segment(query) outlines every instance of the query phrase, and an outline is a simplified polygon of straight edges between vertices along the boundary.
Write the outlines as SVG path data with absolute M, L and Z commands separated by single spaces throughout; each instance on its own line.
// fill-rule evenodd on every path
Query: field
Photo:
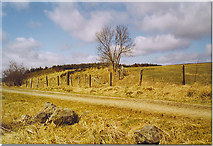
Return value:
M 145 67 L 125 68 L 125 72 L 126 76 L 119 80 L 118 73 L 113 73 L 113 77 L 112 82 L 113 86 L 109 86 L 109 76 L 111 69 L 107 68 L 99 68 L 101 69 L 94 68 L 88 69 L 84 71 L 80 71 L 70 75 L 70 83 L 71 84 L 67 85 L 67 73 L 69 70 L 61 72 L 57 72 L 41 76 L 36 76 L 36 73 L 32 78 L 32 89 L 66 92 L 83 94 L 112 96 L 121 97 L 141 99 L 146 99 L 165 100 L 182 102 L 195 103 L 201 103 L 211 104 L 212 90 L 212 63 L 203 63 L 199 64 L 185 64 L 185 73 L 186 85 L 182 86 L 182 65 L 159 66 L 155 67 Z M 143 68 L 143 79 L 142 84 L 143 85 L 139 86 L 140 72 Z M 92 78 L 92 88 L 89 87 L 89 74 Z M 30 84 L 31 78 L 29 78 L 27 88 L 30 88 Z M 46 76 L 48 76 L 48 87 L 46 84 Z M 59 76 L 59 87 L 57 81 L 57 76 Z M 26 83 L 21 87 L 26 88 Z M 37 80 L 39 80 L 38 83 L 38 89 L 37 86 Z
M 202 118 L 179 116 L 172 114 L 167 114 L 155 113 L 127 108 L 112 106 L 92 104 L 82 102 L 65 100 L 18 93 L 9 93 L 2 90 L 2 126 L 6 129 L 2 129 L 2 143 L 7 144 L 97 144 L 135 144 L 133 136 L 133 131 L 141 128 L 146 125 L 154 125 L 160 128 L 163 132 L 163 137 L 160 144 L 212 144 L 212 120 Z M 32 90 L 29 85 L 30 77 L 28 80 L 28 89 L 25 84 L 20 88 L 8 88 L 15 90 L 17 89 L 41 91 L 55 91 L 65 93 L 72 95 L 85 96 L 113 96 L 113 98 L 122 98 L 138 100 L 145 100 L 168 101 L 179 104 L 184 103 L 195 105 L 199 105 L 205 107 L 211 107 L 212 103 L 212 88 L 211 84 L 212 68 L 212 63 L 205 63 L 201 64 L 193 64 L 185 65 L 186 75 L 186 85 L 182 85 L 182 65 L 176 65 L 155 67 L 137 68 L 125 68 L 126 74 L 123 79 L 118 80 L 118 74 L 113 73 L 113 86 L 109 86 L 109 68 L 100 68 L 102 69 L 93 68 L 72 74 L 72 85 L 68 86 L 66 81 L 67 77 L 62 75 L 69 71 L 59 72 L 48 74 L 48 88 L 46 85 L 46 75 L 40 76 L 33 75 Z M 40 125 L 31 125 L 25 126 L 17 122 L 23 114 L 35 115 L 43 106 L 46 101 L 53 103 L 57 106 L 69 108 L 75 111 L 81 116 L 80 122 L 70 126 L 57 127 L 53 124 L 48 126 Z M 140 69 L 143 69 L 143 77 L 142 86 L 139 86 Z M 88 76 L 93 76 L 91 89 L 88 84 Z M 57 85 L 57 76 L 60 76 L 60 86 Z M 37 89 L 37 80 L 39 77 L 39 85 Z M 79 76 L 82 78 L 79 85 Z

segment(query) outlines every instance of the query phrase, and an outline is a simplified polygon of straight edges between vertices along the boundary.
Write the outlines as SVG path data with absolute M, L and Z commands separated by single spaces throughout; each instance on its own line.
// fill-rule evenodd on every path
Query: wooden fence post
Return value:
M 73 86 L 72 77 L 72 75 L 70 79 L 71 81 L 71 86 Z
M 46 76 L 46 84 L 48 88 L 48 76 Z
M 141 87 L 142 82 L 143 70 L 141 70 L 140 73 L 140 80 L 139 84 Z
M 110 72 L 110 86 L 112 86 L 112 72 Z
M 30 86 L 32 89 L 32 77 L 31 80 L 31 84 L 30 82 L 31 85 Z
M 60 85 L 59 80 L 59 76 L 57 76 L 57 80 L 58 86 Z
M 183 64 L 183 79 L 182 84 L 185 85 L 185 66 Z
M 37 78 L 37 87 L 38 89 L 39 79 L 39 78 Z
M 89 75 L 89 87 L 91 87 L 91 75 Z
M 69 71 L 67 74 L 67 85 L 69 85 Z

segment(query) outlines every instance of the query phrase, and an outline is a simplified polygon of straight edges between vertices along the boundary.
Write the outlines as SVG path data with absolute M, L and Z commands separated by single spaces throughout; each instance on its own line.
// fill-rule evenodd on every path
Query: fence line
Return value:
M 89 75 L 89 87 L 91 87 L 91 75 Z
M 183 79 L 182 84 L 185 85 L 185 66 L 183 64 Z
M 67 84 L 69 87 L 69 71 L 67 74 Z
M 139 84 L 141 87 L 142 82 L 143 70 L 143 68 L 140 72 L 140 80 Z
M 32 83 L 33 81 L 31 77 L 30 88 L 32 88 Z
M 56 78 L 52 77 L 50 79 L 46 74 L 46 80 L 41 79 L 41 84 L 39 81 L 39 78 L 37 78 L 37 82 L 36 84 L 36 79 L 30 78 L 30 81 L 28 82 L 29 79 L 25 81 L 26 85 L 26 88 L 31 88 L 35 87 L 39 88 L 39 86 L 43 86 L 46 82 L 46 87 L 50 87 L 55 86 L 65 85 L 69 86 L 70 85 L 73 87 L 75 83 L 77 83 L 76 86 L 83 87 L 93 87 L 97 86 L 101 84 L 105 84 L 109 83 L 109 87 L 110 86 L 116 85 L 116 82 L 123 79 L 124 78 L 124 74 L 122 70 L 118 70 L 116 74 L 116 72 L 108 72 L 109 74 L 108 79 L 106 77 L 106 72 L 104 72 L 102 76 L 95 76 L 95 77 L 90 74 L 88 76 L 87 74 L 81 75 L 70 75 L 69 71 L 65 77 L 57 75 Z M 147 71 L 143 69 L 142 68 L 139 72 L 139 86 L 142 86 L 144 75 L 144 71 Z M 183 64 L 182 69 L 182 85 L 184 85 L 186 84 L 185 67 Z M 92 79 L 95 81 L 92 86 Z M 106 82 L 105 80 L 109 80 Z M 53 80 L 52 80 L 53 78 L 55 79 Z M 32 81 L 34 80 L 35 82 Z M 82 78 L 83 76 L 83 80 Z M 43 83 L 42 81 L 43 80 Z M 53 82 L 54 81 L 54 84 Z
M 46 84 L 48 88 L 48 76 L 46 76 Z

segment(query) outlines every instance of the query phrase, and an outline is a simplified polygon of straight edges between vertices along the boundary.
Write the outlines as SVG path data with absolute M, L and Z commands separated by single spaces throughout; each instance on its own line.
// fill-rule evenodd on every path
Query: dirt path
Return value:
M 182 116 L 192 118 L 201 118 L 207 120 L 211 120 L 212 116 L 212 110 L 211 106 L 206 105 L 189 104 L 174 102 L 169 101 L 153 100 L 131 99 L 119 98 L 113 97 L 97 96 L 87 95 L 89 96 L 82 95 L 82 96 L 75 94 L 63 93 L 51 91 L 26 90 L 20 89 L 14 89 L 16 90 L 10 89 L 3 89 L 3 92 L 17 93 L 22 94 L 38 96 L 46 97 L 51 98 L 58 98 L 58 99 L 74 101 L 92 104 L 110 106 L 122 108 L 127 108 L 139 111 L 143 111 L 153 113 L 157 113 L 176 116 Z

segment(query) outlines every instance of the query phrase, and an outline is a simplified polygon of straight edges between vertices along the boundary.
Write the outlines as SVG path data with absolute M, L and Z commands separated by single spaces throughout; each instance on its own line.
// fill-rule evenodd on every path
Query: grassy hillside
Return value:
M 134 144 L 133 131 L 149 124 L 154 125 L 163 130 L 163 138 L 160 144 L 212 144 L 212 124 L 210 120 L 189 118 L 173 115 L 164 115 L 155 113 L 151 113 L 122 108 L 109 107 L 98 105 L 94 105 L 77 102 L 54 99 L 44 97 L 30 96 L 20 94 L 8 93 L 3 91 L 2 98 L 2 126 L 7 130 L 3 130 L 2 143 L 11 143 L 21 144 L 25 143 L 32 144 Z M 119 77 L 118 72 L 113 72 L 113 86 L 109 86 L 109 75 L 112 69 L 107 67 L 95 68 L 90 68 L 83 70 L 75 70 L 75 69 L 57 72 L 52 72 L 48 74 L 42 74 L 34 72 L 28 80 L 28 87 L 25 83 L 21 88 L 30 89 L 30 81 L 32 78 L 32 89 L 56 91 L 83 94 L 102 95 L 126 98 L 144 99 L 165 100 L 206 105 L 212 105 L 212 63 L 202 63 L 200 64 L 189 64 L 185 65 L 186 85 L 182 85 L 182 65 L 159 66 L 151 67 L 129 67 L 125 68 L 124 76 Z M 17 122 L 23 114 L 35 115 L 43 106 L 47 101 L 59 106 L 69 108 L 73 110 L 82 117 L 80 122 L 71 126 L 60 127 L 56 127 L 52 124 L 48 126 L 34 125 L 24 126 Z M 142 85 L 139 87 L 140 72 L 143 68 L 143 78 Z M 70 72 L 70 85 L 67 85 L 67 73 Z M 92 75 L 92 87 L 89 87 L 89 75 Z M 57 76 L 59 76 L 60 85 L 58 87 Z M 48 78 L 48 87 L 46 84 L 46 75 Z M 37 86 L 37 78 L 38 80 L 38 89 Z
M 151 99 L 155 99 L 176 101 L 183 102 L 196 103 L 211 104 L 212 90 L 211 86 L 212 80 L 212 63 L 202 63 L 198 64 L 185 64 L 185 71 L 186 85 L 182 85 L 182 65 L 157 66 L 153 67 L 132 67 L 124 68 L 124 72 L 125 76 L 121 76 L 119 80 L 119 72 L 113 72 L 113 86 L 109 86 L 109 75 L 112 69 L 108 67 L 92 68 L 87 69 L 83 70 L 69 70 L 63 71 L 42 75 L 37 74 L 34 72 L 32 80 L 32 88 L 42 90 L 49 90 L 87 94 L 102 95 L 114 96 L 132 98 Z M 142 84 L 143 85 L 139 86 L 140 72 L 143 68 L 143 75 Z M 69 71 L 70 73 L 70 81 L 68 86 L 67 84 L 67 76 Z M 91 75 L 92 87 L 89 87 L 89 75 Z M 30 84 L 31 82 L 31 78 L 29 78 L 27 88 L 31 88 Z M 47 87 L 46 80 L 46 75 L 48 78 L 48 85 Z M 59 87 L 58 85 L 57 76 L 59 76 Z M 21 87 L 26 88 L 26 83 Z M 37 81 L 38 83 L 38 89 L 37 86 Z
M 144 70 L 143 73 L 143 78 L 144 82 L 152 82 L 152 84 L 157 83 L 168 84 L 172 84 L 181 85 L 182 83 L 182 66 L 184 65 L 170 65 L 166 66 L 149 67 L 139 68 L 129 68 L 129 71 L 132 78 L 128 80 L 132 80 L 127 84 L 132 84 L 137 83 L 137 82 L 139 78 L 139 72 L 142 68 Z M 199 64 L 185 64 L 185 73 L 186 83 L 187 85 L 191 85 L 195 83 L 195 82 L 199 84 L 206 85 L 212 84 L 211 83 L 211 76 L 212 76 L 211 72 L 212 68 L 212 64 L 210 63 L 203 63 Z M 196 79 L 195 81 L 195 77 L 196 75 Z M 138 75 L 138 79 L 137 77 Z
M 182 65 L 169 65 L 168 66 L 164 66 L 142 67 L 132 67 L 124 68 L 127 74 L 128 75 L 124 77 L 124 80 L 118 80 L 118 72 L 114 73 L 113 84 L 114 85 L 121 85 L 119 86 L 128 85 L 133 85 L 138 84 L 139 80 L 140 70 L 144 70 L 143 73 L 143 80 L 144 82 L 148 82 L 159 83 L 157 82 L 168 84 L 174 84 L 181 85 L 182 83 Z M 75 82 L 79 76 L 84 79 L 84 78 L 88 79 L 88 75 L 92 75 L 92 77 L 97 78 L 96 82 L 100 81 L 100 84 L 105 84 L 109 82 L 109 72 L 112 70 L 107 67 L 102 67 L 98 68 L 94 67 L 96 68 L 90 68 L 82 70 L 80 69 L 73 69 L 64 71 L 60 71 L 52 73 L 47 73 L 44 75 L 40 75 L 40 71 L 39 71 L 32 73 L 33 77 L 31 77 L 36 79 L 39 78 L 40 80 L 45 82 L 45 78 L 46 74 L 49 77 L 50 85 L 54 87 L 57 83 L 56 78 L 59 74 L 61 81 L 63 87 L 63 83 L 66 83 L 66 73 L 71 71 L 75 73 L 70 75 L 74 77 L 73 79 L 74 81 Z M 185 64 L 185 68 L 186 84 L 191 85 L 195 83 L 201 84 L 203 85 L 207 85 L 211 84 L 212 70 L 212 63 L 201 63 L 197 64 Z M 40 81 L 39 85 L 44 84 L 46 83 L 41 82 Z M 34 80 L 34 88 L 37 83 Z M 72 84 L 75 85 L 79 83 L 77 83 Z M 95 85 L 95 82 L 92 83 Z

